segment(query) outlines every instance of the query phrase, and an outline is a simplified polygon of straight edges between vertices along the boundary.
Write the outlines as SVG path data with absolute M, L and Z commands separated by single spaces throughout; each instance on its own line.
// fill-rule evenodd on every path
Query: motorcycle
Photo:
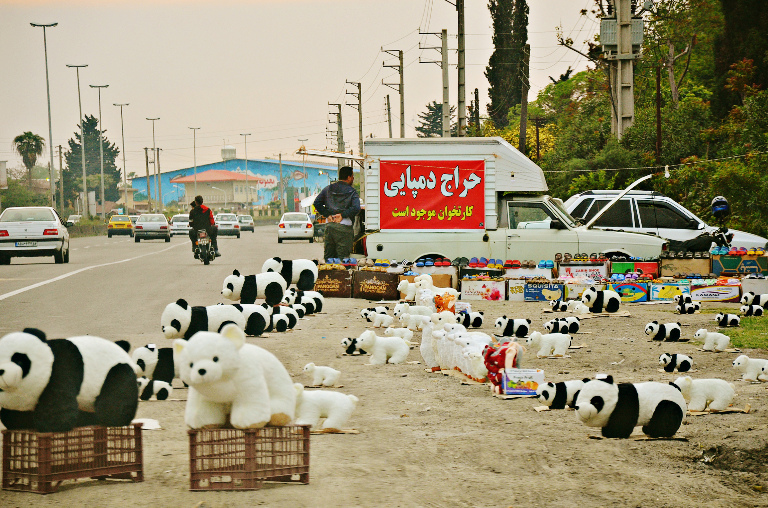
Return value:
M 195 247 L 195 256 L 199 259 L 207 266 L 215 257 L 215 253 L 211 244 L 211 240 L 205 229 L 197 230 L 197 239 Z

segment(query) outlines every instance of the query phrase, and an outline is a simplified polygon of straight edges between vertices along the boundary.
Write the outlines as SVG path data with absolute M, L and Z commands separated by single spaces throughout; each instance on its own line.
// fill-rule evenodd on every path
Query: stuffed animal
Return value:
M 288 291 L 294 291 L 296 295 L 297 303 L 306 303 L 307 299 L 311 299 L 314 304 L 314 312 L 319 314 L 322 310 L 324 303 L 324 296 L 320 292 L 316 291 L 296 291 L 293 287 Z
M 394 323 L 394 317 L 387 314 L 383 314 L 375 313 L 372 320 L 373 327 L 377 328 L 384 327 L 391 327 Z
M 189 387 L 185 416 L 185 422 L 191 428 L 222 427 L 229 421 L 234 428 L 259 428 L 266 425 L 281 426 L 289 424 L 294 418 L 296 403 L 296 393 L 290 376 L 281 362 L 270 352 L 257 346 L 247 343 L 244 331 L 234 325 L 226 325 L 220 333 L 208 332 L 198 332 L 187 341 L 178 339 L 174 341 L 174 351 L 180 367 L 180 377 Z
M 688 303 L 693 303 L 692 297 L 688 294 L 678 294 L 673 297 L 673 301 L 675 304 Z
M 404 295 L 403 300 L 410 301 L 414 301 L 416 294 L 416 284 L 407 280 L 408 279 L 403 279 L 398 283 L 397 290 L 400 293 Z
M 262 267 L 262 272 L 278 272 L 288 284 L 295 284 L 299 290 L 308 291 L 313 289 L 318 276 L 318 271 L 317 262 L 307 259 L 284 260 L 279 257 L 273 257 L 265 261 Z
M 430 316 L 435 311 L 431 308 L 426 306 L 409 305 L 408 303 L 397 303 L 394 308 L 393 314 L 396 318 L 403 314 L 418 315 Z
M 629 438 L 635 426 L 641 426 L 644 433 L 653 438 L 672 437 L 677 431 L 686 415 L 686 403 L 679 389 L 671 385 L 657 382 L 631 383 L 614 384 L 612 376 L 608 376 L 604 379 L 592 380 L 584 384 L 578 396 L 575 409 L 580 420 L 588 426 L 602 428 L 602 435 L 607 438 Z
M 168 339 L 174 339 L 179 338 L 188 339 L 198 331 L 219 331 L 226 324 L 234 323 L 244 330 L 246 323 L 244 315 L 237 309 L 230 305 L 190 306 L 184 299 L 180 299 L 175 302 L 167 305 L 161 316 L 161 325 L 164 336 Z
M 616 292 L 611 290 L 597 290 L 593 285 L 582 292 L 582 301 L 589 309 L 593 313 L 601 313 L 604 311 L 609 313 L 613 313 L 619 310 L 621 303 L 620 295 Z
M 312 314 L 316 312 L 321 312 L 324 302 L 324 298 L 321 293 L 314 291 L 302 291 L 295 288 L 288 288 L 284 294 L 281 303 L 292 307 L 297 304 L 302 305 L 303 314 Z M 304 317 L 302 314 L 300 317 Z
M 743 316 L 754 316 L 758 317 L 763 315 L 764 308 L 761 305 L 745 305 L 740 308 L 740 312 L 741 312 Z
M 306 314 L 306 308 L 305 306 L 300 304 L 295 303 L 290 305 L 296 312 L 300 319 L 304 317 Z
M 382 365 L 388 363 L 392 364 L 403 363 L 407 357 L 410 350 L 409 345 L 402 338 L 398 337 L 377 336 L 373 330 L 367 330 L 358 337 L 358 341 L 359 347 L 371 351 L 370 365 Z
M 557 300 L 551 300 L 550 303 L 550 307 L 551 305 L 553 311 L 558 312 L 564 312 L 568 310 L 568 302 L 559 299 Z
M 679 340 L 681 336 L 681 323 L 673 323 L 659 324 L 657 320 L 647 324 L 645 328 L 645 334 L 651 336 L 651 339 L 655 341 L 662 341 L 675 342 Z
M 399 319 L 401 323 L 411 330 L 421 330 L 425 324 L 431 321 L 431 317 L 428 315 L 413 315 L 406 313 L 400 315 Z
M 327 387 L 335 385 L 340 376 L 341 372 L 330 367 L 324 366 L 318 366 L 313 363 L 309 363 L 303 367 L 303 371 L 313 377 L 313 386 L 327 386 Z
M 734 385 L 722 379 L 693 379 L 689 376 L 677 378 L 673 384 L 679 388 L 687 404 L 688 411 L 704 411 L 708 409 L 711 411 L 722 411 L 728 408 L 732 404 L 735 393 Z
M 697 309 L 696 305 L 692 303 L 678 303 L 675 307 L 675 311 L 679 314 L 694 314 Z
M 367 352 L 359 347 L 358 338 L 345 338 L 341 340 L 341 344 L 345 349 L 345 353 L 348 355 L 352 355 L 356 352 L 362 355 L 368 354 Z
M 226 298 L 233 301 L 240 301 L 241 304 L 254 304 L 257 298 L 263 298 L 267 304 L 273 306 L 279 304 L 287 288 L 287 284 L 284 278 L 276 272 L 268 272 L 252 275 L 248 275 L 242 276 L 238 270 L 234 270 L 232 274 L 225 278 L 221 294 Z
M 384 306 L 378 306 L 376 307 L 372 307 L 361 309 L 360 313 L 362 317 L 368 321 L 368 322 L 372 322 L 373 315 L 377 313 L 384 314 L 388 314 L 388 307 Z
M 752 291 L 744 293 L 741 299 L 742 305 L 759 305 L 764 308 L 768 308 L 768 294 L 756 294 Z
M 750 358 L 746 355 L 741 355 L 732 362 L 733 367 L 742 373 L 742 380 L 754 382 L 755 381 L 768 381 L 768 377 L 765 376 L 763 369 L 768 364 L 768 360 L 762 359 L 756 359 Z
M 504 315 L 495 321 L 495 328 L 500 332 L 496 334 L 503 337 L 513 337 L 522 338 L 527 336 L 530 330 L 531 320 L 529 319 L 516 319 L 508 318 Z
M 523 356 L 525 351 L 522 345 L 513 341 L 505 342 L 498 346 L 486 346 L 483 350 L 482 354 L 484 359 L 484 363 L 488 373 L 487 376 L 493 387 L 494 393 L 499 393 L 504 369 L 522 368 Z
M 421 340 L 419 350 L 425 365 L 429 369 L 433 372 L 440 370 L 440 365 L 436 355 L 433 343 L 434 339 L 433 330 L 434 326 L 432 322 L 423 325 Z M 385 331 L 385 335 L 390 336 L 394 336 L 394 332 L 389 334 L 389 330 L 406 330 L 411 331 L 406 328 L 396 329 L 389 328 Z
M 727 314 L 720 312 L 715 316 L 714 320 L 722 327 L 734 327 L 739 326 L 740 322 L 740 316 L 733 314 Z
M 693 361 L 690 357 L 683 354 L 673 354 L 663 353 L 659 358 L 659 364 L 663 366 L 664 371 L 670 373 L 675 371 L 676 368 L 678 372 L 688 372 L 692 367 Z
M 259 304 L 234 304 L 233 307 L 242 313 L 246 323 L 244 329 L 247 336 L 259 336 L 263 334 L 271 320 L 272 307 L 266 306 Z
M 399 328 L 389 327 L 385 329 L 385 336 L 398 336 L 402 338 L 408 343 L 413 337 L 414 332 L 407 328 L 403 327 Z
M 149 344 L 135 349 L 131 355 L 131 359 L 139 368 L 137 375 L 146 377 L 151 380 L 163 381 L 170 384 L 175 377 L 178 377 L 178 370 L 174 362 L 173 352 L 173 348 L 169 347 L 158 348 L 155 344 Z
M 568 302 L 568 311 L 577 314 L 587 314 L 590 312 L 588 307 L 580 300 L 572 300 Z
M 578 332 L 580 328 L 580 319 L 575 316 L 569 316 L 564 319 L 568 326 L 568 334 L 574 334 Z
M 720 352 L 724 351 L 730 346 L 730 338 L 722 333 L 716 332 L 709 332 L 705 329 L 700 329 L 694 334 L 694 338 L 704 342 L 701 350 Z
M 288 316 L 280 313 L 274 313 L 274 312 L 270 315 L 270 319 L 264 331 L 269 332 L 275 331 L 279 333 L 282 333 L 287 331 L 289 327 L 289 320 Z
M 574 316 L 564 318 L 557 318 L 545 323 L 544 327 L 547 332 L 554 333 L 574 333 L 578 332 L 580 325 L 580 320 Z
M 539 358 L 551 356 L 560 357 L 565 356 L 568 348 L 571 344 L 571 336 L 563 333 L 553 333 L 542 335 L 541 332 L 535 331 L 526 339 L 526 344 L 533 348 L 539 348 L 537 355 Z
M 484 314 L 482 311 L 476 312 L 467 312 L 463 311 L 455 314 L 455 318 L 457 323 L 461 324 L 467 328 L 481 328 L 483 324 L 484 318 Z
M 576 405 L 576 400 L 584 384 L 587 380 L 572 380 L 568 381 L 555 383 L 549 382 L 538 386 L 536 392 L 538 400 L 543 404 L 553 409 L 565 409 L 566 405 L 572 408 Z
M 432 277 L 428 274 L 422 274 L 414 278 L 414 282 L 416 286 L 417 293 L 420 290 L 426 290 L 435 295 L 443 295 L 448 294 L 458 299 L 459 292 L 453 288 L 447 287 L 438 287 L 434 286 Z
M 285 305 L 279 305 L 274 307 L 273 314 L 276 313 L 286 316 L 288 320 L 288 329 L 293 329 L 300 319 L 298 314 L 296 310 L 289 306 Z
M 168 399 L 173 390 L 173 389 L 170 383 L 160 380 L 152 379 L 142 376 L 137 379 L 137 381 L 139 392 L 139 400 L 144 400 L 142 401 L 150 400 L 152 396 L 155 396 L 156 400 L 164 400 Z
M 341 431 L 353 412 L 359 399 L 353 395 L 347 395 L 337 392 L 322 390 L 306 391 L 300 383 L 295 383 L 294 387 L 296 394 L 296 425 L 308 425 L 317 428 L 320 418 L 325 418 L 321 428 L 324 430 Z
M 125 349 L 105 339 L 93 336 L 80 336 L 64 339 L 47 340 L 43 331 L 27 327 L 23 332 L 11 332 L 0 339 L 0 421 L 8 430 L 25 429 L 41 432 L 67 432 L 78 426 L 96 425 L 113 427 L 129 425 L 135 416 L 138 405 L 137 367 Z

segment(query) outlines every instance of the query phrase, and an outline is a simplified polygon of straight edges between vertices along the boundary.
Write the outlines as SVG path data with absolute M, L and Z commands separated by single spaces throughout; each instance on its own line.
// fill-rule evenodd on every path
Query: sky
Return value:
M 65 65 L 89 65 L 79 71 L 83 114 L 99 116 L 98 90 L 88 85 L 110 85 L 101 90 L 101 117 L 106 136 L 121 149 L 124 132 L 127 173 L 144 174 L 144 148 L 155 145 L 162 150 L 160 159 L 162 172 L 193 166 L 195 148 L 197 165 L 218 162 L 224 145 L 235 146 L 238 157 L 265 158 L 301 159 L 295 152 L 303 144 L 310 149 L 335 149 L 334 110 L 328 103 L 342 103 L 343 136 L 348 149 L 358 152 L 358 121 L 357 98 L 347 93 L 358 89 L 346 81 L 362 83 L 363 136 L 388 137 L 385 97 L 389 94 L 394 137 L 399 136 L 399 93 L 383 83 L 399 83 L 398 70 L 382 66 L 398 61 L 383 50 L 404 51 L 405 137 L 415 137 L 418 117 L 430 102 L 442 100 L 442 75 L 439 65 L 419 62 L 440 60 L 439 37 L 420 33 L 448 30 L 451 105 L 457 105 L 457 14 L 454 4 L 439 0 L 0 0 L 0 161 L 7 160 L 9 168 L 22 167 L 21 158 L 13 151 L 12 138 L 28 130 L 46 139 L 46 149 L 38 164 L 47 165 L 50 158 L 43 30 L 29 24 L 59 23 L 46 29 L 53 146 L 65 146 L 78 128 L 78 91 L 76 70 Z M 580 10 L 593 8 L 594 0 L 528 0 L 531 55 L 531 101 L 540 90 L 571 67 L 576 71 L 587 69 L 588 60 L 556 43 L 557 26 L 583 50 L 600 27 L 593 17 L 580 16 Z M 465 0 L 467 106 L 478 87 L 482 114 L 486 113 L 488 82 L 483 74 L 493 49 L 491 20 L 486 0 Z M 119 107 L 113 104 L 124 102 L 122 127 Z M 198 127 L 195 141 L 190 127 Z M 116 163 L 122 170 L 122 155 Z

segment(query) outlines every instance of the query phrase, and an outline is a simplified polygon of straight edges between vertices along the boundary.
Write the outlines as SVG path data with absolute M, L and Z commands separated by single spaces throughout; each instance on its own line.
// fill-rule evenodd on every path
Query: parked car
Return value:
M 253 218 L 249 215 L 238 215 L 237 218 L 240 225 L 240 231 L 248 231 L 255 232 Z
M 75 214 L 71 214 L 67 219 L 65 224 L 66 226 L 70 226 L 78 224 L 82 218 L 82 215 Z
M 187 236 L 190 230 L 189 221 L 189 214 L 177 214 L 172 217 L 170 221 L 171 231 L 171 236 L 178 235 L 183 235 Z
M 214 218 L 215 222 L 218 227 L 218 236 L 235 236 L 240 239 L 240 225 L 236 214 L 230 213 L 219 213 Z
M 121 235 L 119 234 L 134 236 L 133 224 L 129 216 L 125 215 L 113 215 L 110 219 L 107 225 L 108 238 L 110 238 L 114 235 Z
M 135 242 L 139 243 L 141 239 L 165 239 L 166 243 L 171 241 L 171 232 L 170 227 L 166 218 L 163 214 L 143 214 L 139 216 L 135 225 Z
M 650 233 L 671 241 L 687 241 L 716 228 L 709 225 L 671 198 L 660 193 L 652 191 L 630 191 L 606 213 L 599 218 L 593 226 L 603 229 Z M 590 190 L 571 196 L 563 205 L 573 217 L 586 223 L 622 191 L 616 190 Z M 768 248 L 768 239 L 741 231 L 729 230 L 733 235 L 730 246 L 747 248 L 754 247 Z
M 3 211 L 0 217 L 0 265 L 8 265 L 13 257 L 53 256 L 56 263 L 68 263 L 70 251 L 69 242 L 69 234 L 61 218 L 52 207 L 9 207 Z
M 283 215 L 278 224 L 277 234 L 279 243 L 286 239 L 298 239 L 309 240 L 309 244 L 314 242 L 314 228 L 311 220 L 308 214 L 299 212 L 288 212 Z

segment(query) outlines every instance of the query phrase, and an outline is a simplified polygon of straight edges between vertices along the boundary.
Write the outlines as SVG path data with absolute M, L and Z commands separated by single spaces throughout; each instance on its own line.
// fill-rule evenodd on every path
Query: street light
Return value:
M 220 190 L 224 195 L 224 207 L 226 210 L 227 206 L 227 200 L 226 191 L 223 190 L 214 186 L 211 186 L 212 189 Z
M 195 197 L 197 194 L 197 189 L 196 166 L 196 130 L 200 130 L 200 127 L 187 127 L 193 130 L 193 149 L 194 171 L 194 189 Z
M 83 215 L 90 217 L 86 175 L 85 150 L 84 121 L 82 113 L 82 108 L 79 78 L 79 68 L 87 67 L 87 64 L 81 65 L 73 65 L 67 64 L 66 66 L 70 68 L 75 68 L 77 76 L 78 96 L 81 133 L 81 145 L 82 167 L 82 177 L 83 181 L 82 185 L 83 189 Z
M 102 125 L 101 104 L 100 95 L 101 89 L 110 86 L 108 85 L 88 85 L 92 88 L 98 89 L 99 113 L 99 136 L 100 158 L 100 181 L 101 203 L 101 210 L 102 220 L 105 220 L 104 199 L 104 184 L 103 161 L 103 147 L 102 132 L 103 134 Z
M 245 176 L 246 194 L 246 198 L 248 202 L 249 213 L 253 216 L 252 201 L 250 198 L 250 188 L 248 182 L 248 167 L 247 144 L 247 136 L 252 135 L 249 133 L 241 134 L 243 133 L 239 134 L 244 137 L 245 149 Z
M 303 165 L 302 165 L 304 184 L 304 193 L 308 193 L 306 186 L 306 171 L 305 169 L 306 155 L 303 155 Z M 306 149 L 303 143 L 309 139 L 304 138 L 306 139 L 299 139 L 300 142 L 302 142 L 302 146 L 301 146 L 300 150 L 304 152 L 306 151 Z
M 123 170 L 124 188 L 124 199 L 125 213 L 128 214 L 128 204 L 127 193 L 128 195 L 127 186 L 127 178 L 125 156 L 124 134 L 123 111 L 123 106 L 129 105 L 129 103 L 113 103 L 114 106 L 119 106 L 121 113 L 121 125 L 122 147 Z
M 177 202 L 179 201 L 181 192 L 180 194 L 179 190 L 181 187 L 182 191 L 184 189 L 180 186 L 176 184 L 170 184 L 176 189 L 173 189 L 164 194 L 163 197 L 174 193 L 175 192 L 177 196 Z
M 42 27 L 44 36 L 44 51 L 45 57 L 46 79 L 47 98 L 48 106 L 49 139 L 50 159 L 50 177 L 51 207 L 55 206 L 54 174 L 53 165 L 54 156 L 53 149 L 51 114 L 51 112 L 49 78 L 47 52 L 47 47 L 46 28 L 51 27 L 55 27 L 59 23 L 43 24 L 29 23 L 33 27 Z M 60 209 L 63 214 L 63 201 L 60 205 Z M 63 179 L 61 179 L 60 185 L 63 185 Z
M 161 119 L 158 117 L 156 118 L 145 118 L 148 120 L 152 121 L 153 141 L 153 152 L 154 156 L 153 160 L 154 168 L 154 172 L 156 175 L 156 187 L 158 190 L 158 194 L 160 197 L 159 202 L 160 212 L 162 213 L 164 204 L 162 197 L 161 176 L 158 170 L 158 166 L 157 162 L 158 156 L 155 140 L 155 121 Z

